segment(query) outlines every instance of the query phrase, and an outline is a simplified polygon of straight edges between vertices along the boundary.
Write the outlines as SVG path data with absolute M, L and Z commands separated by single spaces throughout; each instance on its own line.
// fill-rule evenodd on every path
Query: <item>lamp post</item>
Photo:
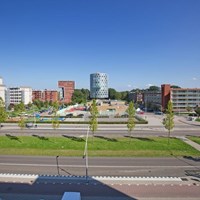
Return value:
M 88 181 L 88 141 L 89 129 L 89 125 L 88 127 L 86 137 L 85 147 L 83 157 L 83 159 L 85 159 L 86 173 L 86 181 Z
M 58 158 L 60 156 L 56 156 L 57 169 L 58 175 L 60 175 L 59 171 Z

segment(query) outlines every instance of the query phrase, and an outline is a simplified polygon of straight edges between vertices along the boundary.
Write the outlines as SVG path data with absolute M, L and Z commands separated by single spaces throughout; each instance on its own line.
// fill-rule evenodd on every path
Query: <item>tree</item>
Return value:
M 55 114 L 52 120 L 52 127 L 55 129 L 59 128 L 60 124 L 59 121 L 58 116 Z
M 98 127 L 98 123 L 97 119 L 98 115 L 98 110 L 96 105 L 96 101 L 97 100 L 93 99 L 90 109 L 91 118 L 90 119 L 90 123 L 89 121 L 90 126 L 89 126 L 91 131 L 92 131 L 93 136 L 94 136 L 94 132 L 96 131 Z
M 168 101 L 166 112 L 166 116 L 163 120 L 163 124 L 166 130 L 167 128 L 168 132 L 168 143 L 169 145 L 169 140 L 171 131 L 174 127 L 174 117 L 173 110 L 173 106 L 171 101 Z
M 148 90 L 149 91 L 160 91 L 160 87 L 156 86 L 150 86 Z
M 133 101 L 132 100 L 129 104 L 127 111 L 128 115 L 128 120 L 127 124 L 128 132 L 130 133 L 130 137 L 131 137 L 131 133 L 135 126 L 134 115 L 135 117 L 135 110 Z
M 52 127 L 55 129 L 59 128 L 60 125 L 57 113 L 59 107 L 59 103 L 57 101 L 52 103 L 53 108 L 54 116 L 52 120 Z
M 195 111 L 198 116 L 199 119 L 200 113 L 200 107 L 197 106 L 195 109 Z
M 7 113 L 5 109 L 5 105 L 2 98 L 0 96 L 0 129 L 1 127 L 1 123 L 5 122 L 5 121 L 7 118 Z
M 24 129 L 26 125 L 25 126 L 25 121 L 24 117 L 21 116 L 19 122 L 18 120 L 18 125 L 21 129 L 22 131 Z
M 192 111 L 192 107 L 190 107 L 189 104 L 186 108 L 187 112 L 191 112 Z

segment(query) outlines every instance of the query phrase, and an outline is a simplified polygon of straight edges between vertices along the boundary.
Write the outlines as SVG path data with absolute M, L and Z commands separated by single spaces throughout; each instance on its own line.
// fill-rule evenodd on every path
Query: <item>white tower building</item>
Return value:
M 108 97 L 108 79 L 107 74 L 103 73 L 92 73 L 94 74 L 90 74 L 90 98 L 101 99 L 109 98 Z

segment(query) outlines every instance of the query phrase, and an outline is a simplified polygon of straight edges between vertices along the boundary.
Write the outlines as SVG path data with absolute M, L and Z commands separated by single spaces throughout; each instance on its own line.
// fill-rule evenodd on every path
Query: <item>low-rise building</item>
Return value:
M 197 106 L 200 106 L 200 88 L 171 88 L 169 84 L 164 84 L 161 86 L 162 90 L 162 106 L 164 111 L 167 107 L 167 104 L 169 100 L 171 100 L 173 105 L 173 111 L 176 112 L 187 112 L 187 109 L 188 107 L 193 109 Z

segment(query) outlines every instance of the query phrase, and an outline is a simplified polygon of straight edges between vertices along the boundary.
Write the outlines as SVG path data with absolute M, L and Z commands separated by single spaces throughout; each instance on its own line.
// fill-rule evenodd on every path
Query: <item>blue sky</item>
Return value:
M 8 86 L 30 86 L 34 89 L 57 89 L 57 80 L 74 80 L 76 83 L 76 88 L 89 88 L 89 77 L 90 73 L 101 72 L 107 73 L 109 78 L 109 86 L 119 91 L 130 90 L 136 88 L 147 88 L 150 84 L 159 86 L 164 83 L 174 84 L 183 87 L 200 87 L 200 0 L 0 0 L 0 76 L 4 78 L 4 83 Z

